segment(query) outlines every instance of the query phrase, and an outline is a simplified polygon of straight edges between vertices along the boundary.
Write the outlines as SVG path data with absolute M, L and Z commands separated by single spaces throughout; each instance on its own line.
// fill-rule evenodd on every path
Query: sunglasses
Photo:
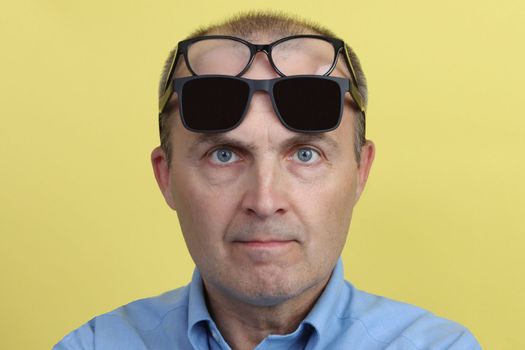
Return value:
M 255 80 L 239 77 L 224 75 L 203 75 L 178 78 L 172 80 L 171 88 L 177 93 L 179 110 L 183 125 L 190 131 L 205 133 L 224 132 L 234 129 L 241 123 L 247 112 L 253 94 L 257 91 L 264 91 L 269 94 L 275 113 L 285 127 L 292 131 L 299 132 L 325 132 L 333 130 L 339 126 L 343 112 L 345 92 L 350 92 L 353 97 L 357 89 L 349 79 L 329 76 L 309 75 L 299 75 L 283 77 L 266 80 Z
M 333 130 L 339 125 L 343 110 L 345 92 L 349 92 L 353 100 L 353 104 L 364 116 L 366 107 L 365 102 L 358 88 L 356 75 L 350 59 L 348 47 L 339 39 L 315 35 L 294 35 L 282 38 L 269 44 L 254 44 L 237 37 L 221 35 L 213 35 L 192 38 L 179 42 L 170 65 L 159 102 L 159 115 L 165 112 L 169 101 L 175 91 L 178 96 L 179 109 L 184 126 L 190 130 L 198 132 L 224 132 L 239 126 L 246 113 L 254 91 L 265 91 L 269 94 L 275 111 L 280 120 L 288 129 L 299 132 L 321 132 Z M 265 53 L 272 67 L 282 77 L 269 80 L 252 80 L 241 77 L 253 63 L 255 55 L 260 52 Z M 329 76 L 336 66 L 339 55 L 343 57 L 350 74 L 351 80 Z M 176 72 L 183 60 L 192 77 L 176 78 Z

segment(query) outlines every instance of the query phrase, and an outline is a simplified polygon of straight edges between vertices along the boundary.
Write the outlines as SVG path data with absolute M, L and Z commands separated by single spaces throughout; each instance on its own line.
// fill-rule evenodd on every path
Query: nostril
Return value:
M 247 208 L 246 207 L 245 212 L 250 216 L 256 215 L 255 209 L 254 211 L 252 208 Z

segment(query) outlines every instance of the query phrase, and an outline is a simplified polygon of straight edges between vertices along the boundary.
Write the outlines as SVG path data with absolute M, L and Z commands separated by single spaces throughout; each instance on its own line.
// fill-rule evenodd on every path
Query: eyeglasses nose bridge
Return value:
M 250 67 L 255 59 L 256 56 L 258 52 L 262 52 L 266 55 L 267 59 L 274 70 L 275 70 L 280 74 L 274 64 L 270 53 L 272 44 L 257 44 L 247 43 L 250 48 L 251 52 L 251 56 L 249 61 L 245 68 L 236 76 L 242 76 Z
M 255 52 L 256 53 L 260 52 L 264 52 L 268 57 L 271 49 L 271 46 L 268 44 L 253 44 L 253 45 Z

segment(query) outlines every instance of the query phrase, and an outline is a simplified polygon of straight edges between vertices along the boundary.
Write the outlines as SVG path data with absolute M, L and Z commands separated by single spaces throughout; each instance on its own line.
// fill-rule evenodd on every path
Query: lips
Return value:
M 258 252 L 266 252 L 268 253 L 273 252 L 277 253 L 278 252 L 283 253 L 293 246 L 293 243 L 298 243 L 296 240 L 283 237 L 275 238 L 266 238 L 253 238 L 237 240 L 233 242 L 236 247 L 240 248 L 245 251 Z
M 241 241 L 237 241 L 234 243 L 240 244 L 247 247 L 254 248 L 276 248 L 281 247 L 294 242 L 294 240 L 278 240 L 270 239 L 268 240 L 257 240 Z
M 290 246 L 292 242 L 301 245 L 304 243 L 302 238 L 304 235 L 302 230 L 296 228 L 296 226 L 282 222 L 275 221 L 261 222 L 248 221 L 240 223 L 231 227 L 228 231 L 225 237 L 225 241 L 230 243 L 236 246 L 248 248 L 276 248 Z
M 298 247 L 298 241 L 284 237 L 274 238 L 276 237 L 266 237 L 262 238 L 258 237 L 242 238 L 243 239 L 233 241 L 231 246 L 233 255 L 240 259 L 239 262 L 243 264 L 255 264 L 258 266 L 264 266 L 278 264 L 288 260 L 293 257 Z

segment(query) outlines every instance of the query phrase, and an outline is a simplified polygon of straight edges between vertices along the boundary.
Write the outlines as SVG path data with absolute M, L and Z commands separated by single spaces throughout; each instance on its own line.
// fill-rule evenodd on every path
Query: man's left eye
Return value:
M 228 164 L 236 161 L 240 158 L 231 150 L 226 148 L 220 148 L 215 150 L 210 154 L 211 161 L 214 163 L 219 164 Z
M 293 158 L 293 159 L 298 161 L 302 163 L 306 163 L 309 164 L 314 163 L 318 160 L 320 156 L 318 152 L 314 149 L 309 147 L 302 147 L 295 151 Z

